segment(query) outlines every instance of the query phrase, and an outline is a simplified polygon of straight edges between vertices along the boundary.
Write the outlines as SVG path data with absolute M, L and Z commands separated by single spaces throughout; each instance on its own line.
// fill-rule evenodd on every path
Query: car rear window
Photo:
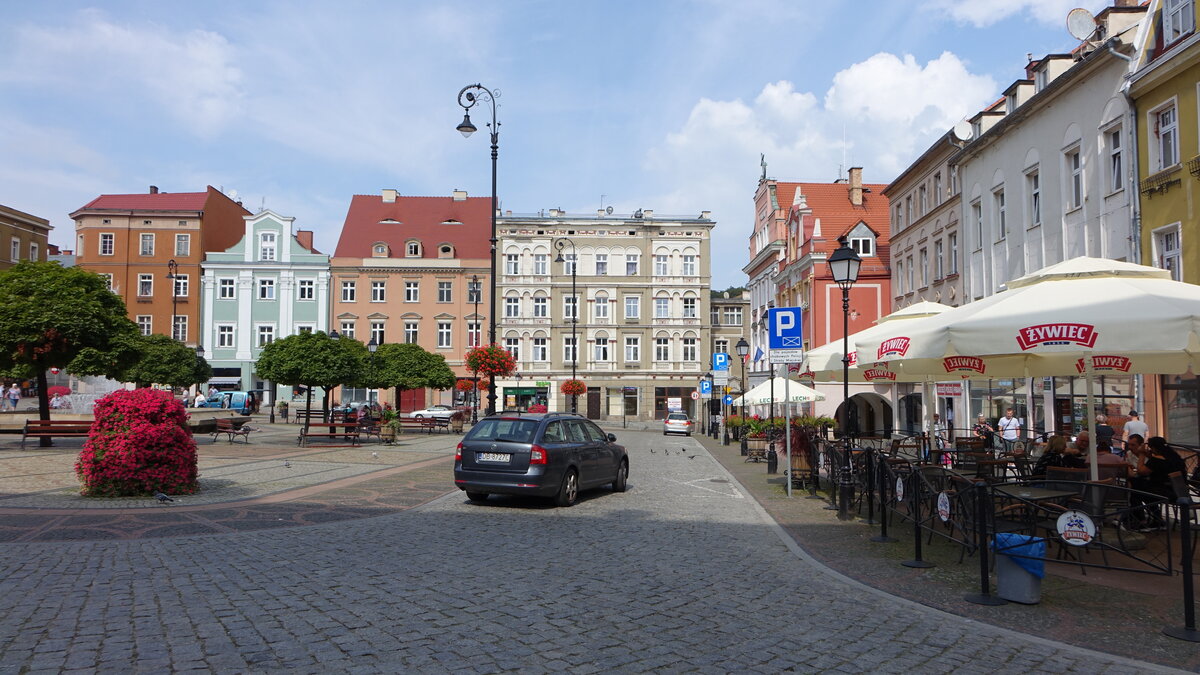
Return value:
M 531 442 L 538 425 L 537 421 L 526 419 L 515 419 L 502 418 L 498 419 L 484 419 L 472 428 L 464 440 L 500 441 L 505 442 Z
M 668 419 L 673 420 L 687 420 L 688 418 L 686 414 L 680 413 L 673 413 L 668 416 Z

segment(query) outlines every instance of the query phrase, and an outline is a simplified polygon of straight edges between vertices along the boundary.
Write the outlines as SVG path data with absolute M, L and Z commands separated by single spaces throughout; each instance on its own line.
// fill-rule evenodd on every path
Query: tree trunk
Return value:
M 307 435 L 309 428 L 311 409 L 311 386 L 306 386 L 306 404 L 304 428 L 302 433 Z
M 38 388 L 38 419 L 50 420 L 50 413 L 48 391 L 48 384 L 45 370 L 40 363 L 35 362 L 36 373 L 36 377 Z M 39 440 L 39 447 L 51 447 L 52 443 L 50 437 L 43 436 Z

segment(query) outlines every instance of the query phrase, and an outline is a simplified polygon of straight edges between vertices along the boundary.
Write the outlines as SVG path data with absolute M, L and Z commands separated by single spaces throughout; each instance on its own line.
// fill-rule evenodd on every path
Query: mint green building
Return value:
M 269 385 L 255 374 L 255 362 L 263 346 L 278 338 L 302 332 L 328 331 L 329 311 L 328 293 L 330 273 L 329 257 L 312 247 L 312 231 L 294 230 L 294 219 L 265 210 L 245 218 L 245 232 L 240 242 L 222 252 L 207 252 L 202 267 L 201 343 L 214 372 L 210 385 L 223 390 L 265 390 Z M 267 402 L 291 399 L 291 386 L 279 385 Z

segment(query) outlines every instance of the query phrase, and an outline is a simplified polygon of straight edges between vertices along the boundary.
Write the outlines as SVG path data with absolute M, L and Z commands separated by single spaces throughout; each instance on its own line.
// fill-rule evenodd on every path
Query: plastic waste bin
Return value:
M 997 595 L 1005 600 L 1025 604 L 1039 604 L 1041 597 L 1041 583 L 1044 576 L 1044 559 L 1046 548 L 1046 539 L 1011 533 L 997 533 L 994 538 L 992 548 L 996 555 Z

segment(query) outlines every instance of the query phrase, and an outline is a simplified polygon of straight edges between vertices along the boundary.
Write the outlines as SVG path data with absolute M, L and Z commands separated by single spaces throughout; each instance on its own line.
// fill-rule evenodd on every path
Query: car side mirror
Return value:
M 612 443 L 615 443 L 617 439 L 614 433 L 608 433 L 607 436 L 608 441 Z

